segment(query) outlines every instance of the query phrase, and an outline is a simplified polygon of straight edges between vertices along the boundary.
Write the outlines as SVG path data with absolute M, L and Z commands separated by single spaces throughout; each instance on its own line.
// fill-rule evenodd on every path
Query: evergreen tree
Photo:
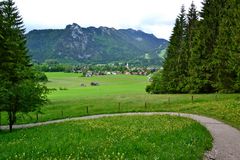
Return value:
M 178 48 L 177 47 L 179 44 L 179 39 L 177 35 L 178 30 L 180 26 L 179 18 L 177 18 L 175 24 L 172 35 L 171 35 L 168 48 L 166 54 L 167 55 L 164 63 L 163 66 L 164 69 L 163 70 L 162 77 L 163 81 L 161 89 L 163 93 L 168 92 L 173 92 L 177 86 L 176 87 L 176 83 L 173 82 L 174 79 L 176 74 L 175 69 L 176 53 Z
M 214 49 L 214 59 L 213 63 L 214 69 L 214 75 L 216 79 L 215 83 L 213 85 L 218 91 L 223 92 L 233 92 L 240 91 L 239 77 L 240 65 L 240 49 L 239 45 L 240 39 L 240 2 L 236 0 L 229 0 L 231 1 L 227 1 L 226 5 L 223 11 L 223 15 L 221 20 L 220 23 L 219 30 L 219 34 L 216 47 Z
M 4 40 L 3 33 L 4 33 L 3 30 L 4 32 L 3 27 L 3 2 L 0 2 L 0 45 L 1 43 L 0 48 L 0 54 L 3 53 L 4 48 L 4 44 L 3 41 L 4 43 L 3 38 Z M 1 58 L 0 61 L 1 63 Z
M 173 33 L 170 38 L 169 46 L 167 50 L 167 56 L 164 63 L 163 68 L 162 79 L 162 83 L 161 92 L 176 93 L 182 92 L 184 82 L 183 80 L 185 76 L 186 72 L 187 65 L 185 57 L 184 42 L 185 37 L 186 17 L 184 6 L 182 6 L 180 15 L 177 17 L 173 31 Z
M 2 65 L 4 61 L 5 50 L 4 35 L 3 36 L 4 32 L 4 24 L 3 20 L 4 16 L 3 11 L 4 4 L 1 0 L 0 5 L 0 67 L 1 65 L 0 70 L 0 112 L 4 110 L 5 106 L 6 105 L 2 105 L 5 104 L 6 96 L 4 93 L 5 90 L 6 92 L 5 82 L 3 80 L 4 77 L 2 75 L 2 66 L 4 65 Z
M 188 65 L 187 72 L 187 80 L 185 87 L 185 91 L 188 92 L 192 92 L 194 89 L 194 87 L 192 83 L 193 81 L 192 77 L 190 77 L 190 75 L 192 76 L 195 74 L 193 70 L 192 69 L 198 62 L 199 61 L 199 57 L 194 57 L 194 53 L 193 46 L 197 45 L 195 44 L 196 40 L 198 40 L 197 36 L 199 25 L 199 20 L 198 22 L 199 16 L 196 7 L 193 2 L 192 3 L 188 12 L 187 16 L 187 20 L 186 37 L 186 41 L 185 39 L 186 47 L 186 53 L 187 57 L 186 57 Z M 195 78 L 198 76 L 194 77 Z
M 219 24 L 221 20 L 223 13 L 222 11 L 225 5 L 226 0 L 204 0 L 203 4 L 203 8 L 201 12 L 200 11 L 201 19 L 202 19 L 199 24 L 198 32 L 195 37 L 193 43 L 195 44 L 192 49 L 192 55 L 193 53 L 191 60 L 192 65 L 190 69 L 192 70 L 189 72 L 193 74 L 191 75 L 190 76 L 190 83 L 189 85 L 191 86 L 192 92 L 200 93 L 204 93 L 215 92 L 216 90 L 213 86 L 215 79 L 214 74 L 213 76 L 214 69 L 212 63 L 214 61 L 213 54 L 216 44 L 219 33 Z M 195 65 L 192 64 L 196 63 Z
M 175 78 L 177 81 L 176 80 L 177 85 L 176 92 L 179 93 L 184 93 L 185 91 L 185 87 L 187 82 L 188 64 L 188 59 L 189 55 L 188 55 L 186 46 L 187 36 L 187 19 L 184 6 L 182 6 L 180 16 L 179 14 L 180 26 L 181 32 L 179 32 L 179 36 L 181 37 L 179 43 L 180 43 L 179 46 L 177 55 L 176 68 L 177 74 Z
M 148 91 L 155 88 L 153 93 L 183 93 L 187 92 L 194 93 L 229 92 L 240 92 L 240 32 L 240 0 L 204 0 L 203 4 L 203 8 L 200 14 L 200 22 L 195 5 L 192 2 L 192 4 L 187 15 L 187 24 L 184 15 L 184 9 L 182 9 L 181 14 L 177 17 L 172 36 L 170 38 L 169 46 L 167 50 L 167 54 L 162 75 L 157 78 L 155 76 L 155 81 L 148 87 Z
M 199 17 L 198 14 L 195 4 L 194 5 L 193 1 L 188 12 L 187 17 L 187 40 L 186 38 L 187 42 L 187 48 L 189 51 L 192 47 L 193 46 L 192 43 L 194 35 L 194 33 L 195 29 L 199 26 L 197 25 Z
M 206 75 L 203 71 L 204 60 L 202 57 L 201 53 L 199 52 L 201 48 L 203 48 L 201 41 L 198 39 L 201 39 L 203 35 L 204 34 L 200 34 L 201 28 L 202 27 L 200 22 L 197 22 L 198 26 L 195 30 L 195 33 L 192 40 L 192 47 L 190 50 L 190 54 L 189 62 L 188 75 L 189 75 L 188 79 L 188 83 L 186 87 L 187 90 L 191 93 L 198 93 L 203 92 L 202 89 L 205 83 L 209 82 L 208 81 L 204 81 Z
M 32 68 L 28 54 L 27 56 L 26 41 L 24 34 L 25 30 L 23 26 L 23 22 L 13 1 L 11 0 L 1 1 L 1 13 L 0 32 L 1 43 L 0 62 L 0 79 L 1 83 L 0 92 L 0 107 L 2 111 L 6 111 L 8 113 L 9 121 L 9 127 L 12 132 L 12 126 L 16 121 L 16 112 L 22 112 L 26 113 L 35 110 L 46 102 L 46 98 L 47 88 L 39 83 L 38 83 L 37 79 L 36 74 Z

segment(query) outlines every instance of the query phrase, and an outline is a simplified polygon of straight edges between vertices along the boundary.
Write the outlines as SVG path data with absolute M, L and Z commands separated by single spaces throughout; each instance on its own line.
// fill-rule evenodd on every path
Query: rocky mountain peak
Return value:
M 115 32 L 117 30 L 115 28 L 111 28 L 100 26 L 98 29 L 104 34 L 106 34 L 110 36 L 112 32 Z
M 42 30 L 32 31 L 27 34 L 27 45 L 31 55 L 36 61 L 41 62 L 45 61 L 47 59 L 56 59 L 62 62 L 98 63 L 125 62 L 143 63 L 146 64 L 157 64 L 161 65 L 163 59 L 159 56 L 161 52 L 165 50 L 168 44 L 167 40 L 159 39 L 153 35 L 131 29 L 119 29 L 104 27 L 98 27 L 100 28 L 92 27 L 84 28 L 75 23 L 67 25 L 65 29 L 59 30 Z M 147 53 L 148 59 L 145 58 Z
M 72 25 L 68 25 L 66 26 L 66 30 L 69 30 L 71 33 L 73 39 L 78 39 L 84 34 L 83 30 L 84 29 L 77 24 L 78 23 L 73 23 Z

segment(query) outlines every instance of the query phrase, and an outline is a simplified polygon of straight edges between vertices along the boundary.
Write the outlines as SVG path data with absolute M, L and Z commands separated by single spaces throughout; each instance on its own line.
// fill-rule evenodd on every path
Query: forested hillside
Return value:
M 168 41 L 163 39 L 157 39 L 154 35 L 145 33 L 141 31 L 137 31 L 132 29 L 122 29 L 118 30 L 113 28 L 101 27 L 97 28 L 93 27 L 83 28 L 78 25 L 74 23 L 74 24 L 66 26 L 66 29 L 54 30 L 36 30 L 30 31 L 27 35 L 27 45 L 29 49 L 30 54 L 36 62 L 42 62 L 48 59 L 55 59 L 60 62 L 67 63 L 101 63 L 122 62 L 126 62 L 141 65 L 161 65 L 163 61 L 163 54 L 168 45 Z
M 176 20 L 174 29 L 170 39 L 169 46 L 167 50 L 167 57 L 164 63 L 164 68 L 162 72 L 153 77 L 153 83 L 147 87 L 148 92 L 157 93 L 195 93 L 232 92 L 240 92 L 240 1 L 236 0 L 204 0 L 202 10 L 198 12 L 194 4 L 192 4 L 187 14 L 183 6 L 179 15 Z

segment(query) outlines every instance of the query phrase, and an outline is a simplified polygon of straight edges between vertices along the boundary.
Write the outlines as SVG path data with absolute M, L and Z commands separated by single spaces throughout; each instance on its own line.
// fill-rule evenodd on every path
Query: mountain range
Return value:
M 126 62 L 141 65 L 161 65 L 164 59 L 165 51 L 168 45 L 168 41 L 164 39 L 160 39 L 151 34 L 144 33 L 143 31 L 130 29 L 117 29 L 105 27 L 101 27 L 97 28 L 95 27 L 81 28 L 78 24 L 74 23 L 71 25 L 67 25 L 65 29 L 53 29 L 37 30 L 33 30 L 26 34 L 27 41 L 27 45 L 30 54 L 35 62 L 41 63 L 46 60 L 53 59 L 58 61 L 62 63 L 70 63 L 74 64 L 81 63 L 101 63 Z

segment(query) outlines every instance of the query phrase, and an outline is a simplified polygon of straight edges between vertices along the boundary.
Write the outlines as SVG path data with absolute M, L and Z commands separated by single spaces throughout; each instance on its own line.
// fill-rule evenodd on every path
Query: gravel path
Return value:
M 86 119 L 93 119 L 105 117 L 120 116 L 141 115 L 174 115 L 183 117 L 187 117 L 195 120 L 199 122 L 209 130 L 214 139 L 213 145 L 213 149 L 205 154 L 205 155 L 204 159 L 209 160 L 240 160 L 240 131 L 232 127 L 214 119 L 202 116 L 197 115 L 180 113 L 164 112 L 146 112 L 142 113 L 130 113 L 108 114 L 96 115 L 80 117 L 57 120 L 28 124 L 19 125 L 15 125 L 12 127 L 16 129 L 21 128 L 27 128 L 44 125 L 69 121 L 81 120 Z M 8 126 L 1 126 L 1 129 L 8 129 Z

